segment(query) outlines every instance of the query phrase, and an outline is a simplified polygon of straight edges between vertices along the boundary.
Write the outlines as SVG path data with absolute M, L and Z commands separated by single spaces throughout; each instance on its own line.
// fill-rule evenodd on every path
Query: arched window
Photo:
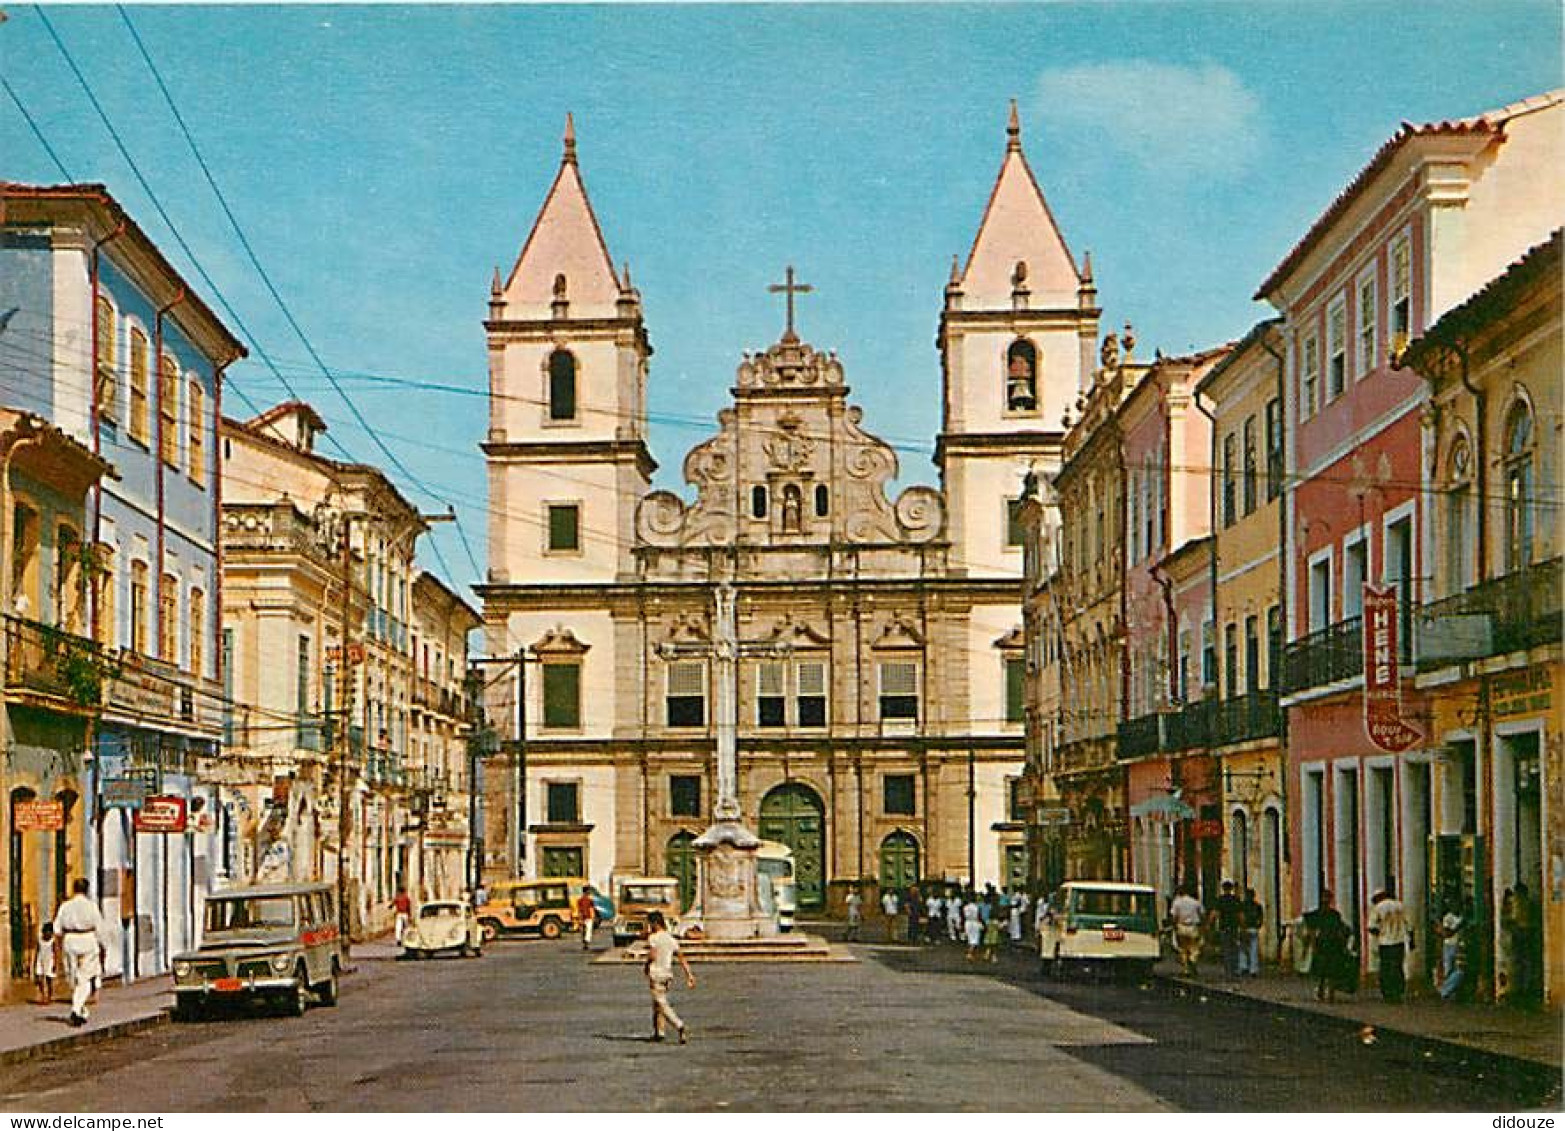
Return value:
M 1463 592 L 1471 582 L 1475 555 L 1473 543 L 1474 526 L 1472 466 L 1471 447 L 1466 434 L 1457 436 L 1452 446 L 1447 467 L 1447 487 L 1445 499 L 1445 593 L 1452 594 Z
M 577 365 L 574 356 L 566 350 L 557 349 L 548 358 L 549 418 L 553 421 L 575 421 L 577 414 Z
M 1024 339 L 1018 339 L 1011 344 L 1007 351 L 1006 390 L 1006 403 L 1008 411 L 1034 411 L 1037 407 L 1037 353 L 1033 344 Z
M 1517 401 L 1508 418 L 1505 431 L 1506 568 L 1509 572 L 1525 568 L 1531 562 L 1534 519 L 1533 480 L 1533 420 L 1531 410 L 1525 402 Z

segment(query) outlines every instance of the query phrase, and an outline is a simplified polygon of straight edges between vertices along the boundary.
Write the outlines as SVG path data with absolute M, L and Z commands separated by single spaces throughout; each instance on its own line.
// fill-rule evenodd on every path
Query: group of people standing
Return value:
M 1215 934 L 1225 973 L 1235 977 L 1260 975 L 1260 936 L 1265 919 L 1265 910 L 1253 888 L 1246 888 L 1241 899 L 1233 881 L 1223 881 L 1220 894 L 1209 912 L 1200 902 L 1192 885 L 1183 886 L 1168 905 L 1168 921 L 1182 970 L 1187 975 L 1194 975 L 1208 933 Z
M 901 891 L 889 887 L 880 895 L 880 907 L 888 941 L 904 941 L 911 944 L 959 943 L 965 945 L 968 961 L 997 963 L 999 950 L 1008 942 L 1019 946 L 1024 940 L 1033 903 L 1025 891 L 986 884 L 983 890 L 936 884 L 912 885 Z M 864 918 L 864 899 L 856 887 L 847 895 L 847 941 L 860 940 Z

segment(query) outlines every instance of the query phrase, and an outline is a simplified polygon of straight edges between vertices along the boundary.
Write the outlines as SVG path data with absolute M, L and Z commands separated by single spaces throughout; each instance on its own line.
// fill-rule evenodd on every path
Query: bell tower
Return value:
M 652 351 L 628 265 L 617 274 L 581 177 L 573 120 L 567 115 L 560 168 L 508 278 L 495 269 L 486 322 L 490 374 L 489 429 L 483 449 L 487 459 L 490 498 L 489 555 L 491 585 L 607 583 L 632 572 L 635 504 L 648 491 L 655 466 L 645 442 L 647 365 Z
M 1019 115 L 1012 101 L 1001 166 L 965 265 L 954 257 L 937 339 L 942 365 L 944 415 L 935 453 L 949 509 L 949 528 L 955 554 L 971 576 L 1020 576 L 1022 565 L 1020 529 L 1012 514 L 1027 471 L 1050 475 L 1058 468 L 1066 413 L 1090 372 L 1100 317 L 1089 257 L 1078 269 L 1023 152 Z

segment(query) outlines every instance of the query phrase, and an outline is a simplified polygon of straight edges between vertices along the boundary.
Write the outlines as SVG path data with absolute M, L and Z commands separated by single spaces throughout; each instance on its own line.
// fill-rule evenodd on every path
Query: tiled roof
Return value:
M 1260 286 L 1253 297 L 1262 301 L 1295 269 L 1377 176 L 1387 168 L 1400 150 L 1414 139 L 1438 136 L 1495 136 L 1503 134 L 1505 123 L 1513 118 L 1553 106 L 1565 100 L 1565 89 L 1557 89 L 1470 117 L 1423 123 L 1403 122 L 1397 132 L 1388 139 L 1310 228 Z

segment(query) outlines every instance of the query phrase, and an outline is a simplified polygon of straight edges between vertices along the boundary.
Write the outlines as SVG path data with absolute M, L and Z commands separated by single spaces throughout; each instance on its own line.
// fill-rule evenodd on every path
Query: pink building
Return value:
M 1308 911 L 1330 890 L 1347 920 L 1362 927 L 1372 893 L 1394 881 L 1420 927 L 1430 908 L 1429 844 L 1459 809 L 1435 806 L 1439 775 L 1449 775 L 1459 792 L 1464 768 L 1450 764 L 1431 724 L 1427 699 L 1412 685 L 1413 622 L 1434 559 L 1424 501 L 1431 486 L 1425 382 L 1395 363 L 1410 340 L 1561 222 L 1556 172 L 1565 163 L 1559 91 L 1468 119 L 1402 126 L 1337 198 L 1256 292 L 1281 312 L 1288 369 L 1284 408 L 1288 440 L 1283 585 L 1288 616 L 1282 704 L 1288 713 L 1287 768 L 1294 907 Z M 1365 707 L 1363 617 L 1366 583 L 1394 590 L 1399 608 L 1380 643 L 1372 708 L 1383 715 L 1372 740 Z M 1411 961 L 1420 965 L 1430 948 L 1422 947 Z

